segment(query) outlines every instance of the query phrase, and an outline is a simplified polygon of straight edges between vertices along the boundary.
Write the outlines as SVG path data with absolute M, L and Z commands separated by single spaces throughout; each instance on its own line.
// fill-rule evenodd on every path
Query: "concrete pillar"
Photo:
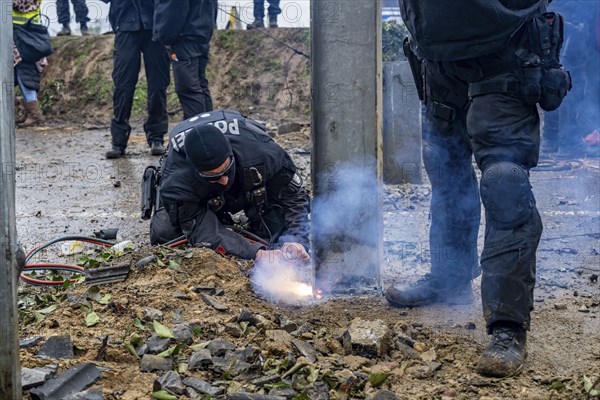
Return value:
M 16 257 L 17 251 L 15 204 L 15 152 L 13 74 L 12 39 L 12 2 L 8 0 L 0 0 L 0 65 L 0 169 L 0 235 L 0 399 L 6 400 L 21 399 L 21 382 L 19 356 L 17 297 L 16 291 L 18 280 Z
M 418 184 L 422 183 L 421 120 L 421 106 L 408 61 L 383 62 L 383 170 L 384 182 L 388 184 L 396 184 L 405 183 Z
M 311 4 L 312 64 L 312 134 L 313 150 L 312 168 L 314 187 L 312 243 L 317 287 L 329 292 L 339 292 L 381 288 L 382 236 L 382 139 L 381 135 L 382 115 L 381 84 L 381 0 L 313 0 Z

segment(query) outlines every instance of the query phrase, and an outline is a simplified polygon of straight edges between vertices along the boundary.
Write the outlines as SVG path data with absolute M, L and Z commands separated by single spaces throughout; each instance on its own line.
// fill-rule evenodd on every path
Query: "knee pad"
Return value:
M 522 168 L 518 165 L 511 162 L 497 162 L 492 164 L 483 172 L 481 180 L 480 191 L 482 201 L 488 216 L 495 225 L 500 229 L 513 229 L 525 223 L 530 217 L 533 207 L 534 200 L 529 180 L 527 171 Z

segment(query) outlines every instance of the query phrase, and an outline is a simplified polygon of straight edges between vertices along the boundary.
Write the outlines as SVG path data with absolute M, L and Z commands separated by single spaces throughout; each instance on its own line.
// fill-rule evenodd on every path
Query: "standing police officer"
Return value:
M 115 35 L 112 78 L 114 83 L 113 106 L 113 116 L 111 123 L 112 149 L 106 153 L 106 158 L 113 159 L 124 156 L 131 130 L 129 121 L 133 104 L 135 90 L 141 66 L 141 54 L 143 54 L 147 85 L 147 110 L 148 116 L 144 124 L 144 129 L 147 141 L 152 155 L 162 155 L 165 151 L 163 143 L 164 137 L 168 130 L 168 122 L 166 94 L 166 90 L 170 83 L 168 56 L 160 44 L 152 40 L 153 9 L 153 0 L 102 0 L 111 3 L 109 13 L 109 19 Z
M 217 0 L 155 0 L 154 33 L 153 38 L 165 46 L 170 55 L 175 83 L 175 87 L 184 115 L 185 120 L 198 114 L 212 110 L 212 100 L 206 76 L 206 69 L 209 59 L 209 46 L 216 20 L 217 6 Z
M 476 252 L 480 207 L 476 178 L 471 159 L 473 154 L 482 173 L 480 193 L 486 214 L 484 248 L 481 256 L 483 313 L 491 340 L 478 363 L 478 371 L 486 375 L 502 377 L 517 373 L 522 369 L 525 356 L 526 331 L 529 327 L 535 281 L 536 252 L 542 231 L 542 225 L 529 180 L 529 170 L 537 165 L 539 150 L 539 119 L 536 102 L 546 109 L 557 108 L 570 85 L 570 78 L 558 63 L 561 17 L 556 15 L 543 15 L 547 5 L 545 0 L 400 0 L 401 12 L 411 36 L 405 47 L 426 112 L 423 129 L 423 151 L 425 167 L 432 185 L 430 241 L 431 271 L 425 278 L 410 286 L 387 288 L 386 298 L 393 306 L 414 307 L 441 301 L 462 302 L 471 292 L 470 280 L 478 273 Z
M 185 234 L 191 246 L 207 246 L 223 254 L 229 254 L 246 259 L 255 259 L 261 250 L 267 250 L 263 244 L 248 241 L 239 234 L 227 229 L 225 225 L 232 225 L 231 215 L 243 211 L 250 224 L 250 231 L 269 242 L 275 247 L 295 246 L 300 256 L 307 258 L 309 227 L 309 199 L 292 159 L 280 146 L 275 143 L 260 124 L 232 110 L 220 110 L 196 116 L 181 123 L 171 131 L 169 150 L 161 166 L 160 189 L 161 206 L 151 220 L 151 244 L 161 244 Z

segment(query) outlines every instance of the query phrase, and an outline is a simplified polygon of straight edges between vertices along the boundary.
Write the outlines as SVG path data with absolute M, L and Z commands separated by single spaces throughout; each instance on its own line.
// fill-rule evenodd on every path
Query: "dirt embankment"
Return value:
M 309 31 L 305 29 L 280 29 L 269 31 L 278 41 L 266 37 L 258 32 L 240 31 L 214 31 L 207 74 L 214 102 L 215 108 L 234 108 L 258 118 L 269 119 L 306 119 L 310 108 L 310 71 L 309 60 L 285 47 L 283 43 L 308 54 Z M 78 124 L 88 128 L 108 126 L 112 112 L 113 83 L 111 78 L 114 35 L 54 38 L 54 54 L 49 57 L 49 65 L 43 74 L 40 99 L 43 112 L 50 120 L 59 124 Z M 136 89 L 132 114 L 132 121 L 141 120 L 145 117 L 147 87 L 143 67 Z M 174 122 L 181 120 L 182 115 L 172 81 L 168 91 L 168 110 Z

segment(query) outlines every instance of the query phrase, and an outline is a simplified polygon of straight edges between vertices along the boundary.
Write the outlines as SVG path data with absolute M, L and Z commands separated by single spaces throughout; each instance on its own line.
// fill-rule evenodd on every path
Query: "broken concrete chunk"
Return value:
M 288 332 L 289 333 L 291 333 L 295 331 L 299 328 L 299 325 L 295 322 L 283 315 L 279 315 L 279 322 L 280 328 Z
M 184 343 L 190 345 L 193 341 L 193 332 L 191 327 L 187 324 L 178 324 L 173 327 L 172 333 L 178 343 Z
M 224 332 L 231 336 L 236 337 L 238 338 L 243 336 L 243 331 L 241 327 L 238 323 L 227 323 L 224 328 Z
M 225 311 L 229 310 L 229 307 L 217 300 L 213 297 L 209 295 L 203 293 L 199 293 L 204 302 L 208 305 L 219 311 Z
M 179 290 L 177 290 L 173 292 L 172 296 L 177 299 L 188 301 L 192 300 L 191 299 L 191 297 L 185 293 Z
M 287 387 L 289 388 L 274 388 L 269 391 L 269 396 L 277 396 L 289 399 L 298 398 L 296 397 L 300 394 L 292 388 Z
M 184 394 L 185 386 L 182 382 L 181 378 L 179 374 L 173 371 L 168 371 L 159 378 L 154 381 L 153 388 L 154 392 L 162 390 L 166 390 L 176 394 Z
M 53 376 L 54 372 L 46 368 L 32 368 L 34 369 L 26 368 L 21 368 L 21 384 L 23 389 L 26 390 L 38 386 L 42 384 Z
M 134 266 L 137 268 L 142 268 L 150 264 L 156 260 L 157 259 L 156 255 L 152 255 L 145 257 L 135 262 Z
M 287 345 L 291 344 L 294 338 L 291 334 L 284 330 L 268 330 L 265 332 L 265 336 L 270 340 L 277 342 L 281 342 Z
M 379 390 L 372 398 L 372 400 L 397 400 L 398 398 L 393 392 L 385 390 Z
M 187 377 L 183 380 L 183 384 L 192 388 L 200 393 L 205 394 L 212 396 L 216 396 L 220 395 L 224 393 L 224 389 L 214 386 L 207 382 L 196 378 Z
M 142 358 L 140 368 L 142 372 L 161 371 L 168 371 L 172 369 L 172 360 L 169 356 L 165 358 L 154 355 L 149 354 L 145 354 Z
M 74 358 L 73 345 L 70 336 L 66 335 L 64 336 L 53 336 L 48 338 L 45 343 L 42 344 L 37 354 L 39 356 L 43 357 L 47 357 L 55 359 L 63 358 L 70 359 Z
M 192 354 L 188 362 L 188 370 L 192 371 L 205 369 L 212 364 L 212 359 L 210 350 L 205 348 Z
M 62 400 L 71 395 L 81 392 L 89 387 L 101 378 L 101 373 L 99 368 L 95 365 L 91 363 L 83 363 L 75 366 L 67 370 L 57 377 L 49 380 L 41 386 L 31 390 L 30 393 L 32 400 Z
M 103 394 L 101 389 L 92 389 L 84 391 L 68 396 L 60 400 L 104 400 Z
M 251 393 L 237 392 L 239 393 L 234 393 L 227 396 L 224 400 L 286 400 L 287 398 L 283 396 L 257 394 Z
M 238 317 L 237 316 L 237 321 L 238 323 L 243 322 L 247 322 L 251 326 L 255 326 L 257 325 L 259 321 L 257 317 L 248 310 L 244 308 L 245 309 L 242 309 Z
M 311 345 L 307 342 L 300 340 L 296 339 L 292 339 L 292 343 L 304 357 L 305 357 L 312 363 L 313 363 L 317 361 L 317 355 L 316 351 L 312 345 Z
M 201 400 L 202 398 L 200 394 L 197 391 L 190 387 L 186 387 L 184 391 L 184 395 L 190 399 L 193 400 Z
M 228 350 L 233 350 L 236 348 L 235 345 L 228 341 L 220 338 L 218 338 L 210 341 L 206 347 L 210 352 L 213 357 L 221 357 L 225 355 Z
M 351 348 L 353 354 L 368 357 L 383 357 L 388 353 L 391 347 L 391 331 L 385 322 L 380 320 L 370 321 L 355 319 L 351 323 L 347 331 L 348 334 L 343 336 L 345 348 Z
M 35 337 L 31 337 L 20 339 L 19 344 L 20 348 L 28 348 L 36 346 L 39 343 L 43 340 L 43 336 L 33 336 Z
M 144 314 L 142 318 L 145 321 L 151 322 L 154 320 L 158 321 L 162 321 L 163 317 L 163 313 L 159 310 L 152 308 L 148 307 L 144 309 Z
M 329 400 L 329 386 L 324 382 L 318 381 L 306 386 L 302 389 L 302 393 L 306 394 L 310 400 Z
M 168 349 L 171 339 L 169 338 L 164 338 L 154 335 L 149 338 L 147 344 L 149 354 L 158 354 Z
M 281 381 L 281 377 L 280 375 L 276 373 L 272 373 L 271 375 L 268 375 L 252 380 L 251 383 L 256 386 L 263 386 L 267 384 L 271 384 L 276 383 Z

